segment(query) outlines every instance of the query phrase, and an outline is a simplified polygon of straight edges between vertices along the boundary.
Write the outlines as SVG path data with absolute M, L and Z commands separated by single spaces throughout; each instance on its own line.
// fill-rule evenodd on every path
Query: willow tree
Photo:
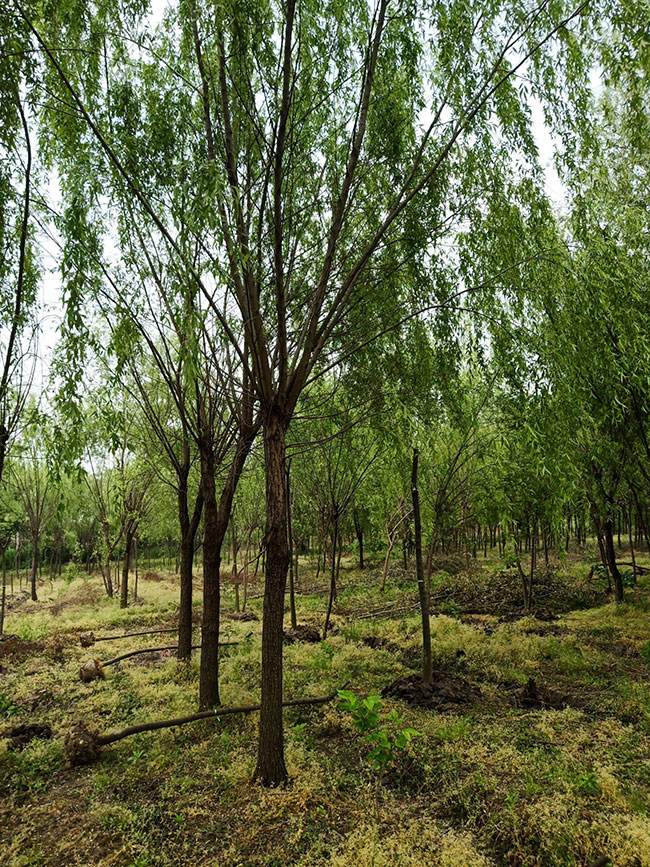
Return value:
M 34 372 L 35 313 L 39 275 L 34 230 L 37 166 L 33 148 L 29 97 L 34 69 L 33 59 L 27 50 L 28 42 L 24 26 L 20 26 L 12 14 L 4 8 L 0 13 L 0 482 L 2 481 L 6 457 L 23 415 Z
M 261 408 L 266 470 L 266 554 L 260 731 L 256 778 L 269 785 L 286 780 L 282 724 L 282 618 L 289 553 L 286 534 L 285 460 L 287 431 L 300 396 L 319 368 L 343 364 L 350 353 L 422 310 L 457 304 L 459 293 L 445 240 L 475 217 L 488 190 L 501 189 L 510 173 L 533 171 L 537 157 L 528 108 L 529 92 L 570 112 L 587 80 L 577 30 L 592 30 L 585 3 L 498 1 L 476 10 L 464 2 L 403 5 L 386 0 L 324 4 L 306 0 L 214 5 L 191 0 L 170 8 L 155 33 L 139 8 L 108 3 L 54 4 L 42 25 L 26 4 L 15 6 L 28 24 L 48 70 L 49 109 L 62 141 L 75 142 L 66 155 L 70 178 L 99 207 L 103 198 L 131 197 L 133 218 L 146 224 L 150 243 L 166 249 L 205 299 Z M 173 188 L 183 193 L 187 207 L 181 215 L 162 207 L 159 192 Z M 196 232 L 206 241 L 199 264 L 188 255 L 185 239 Z M 562 88 L 567 68 L 572 78 L 571 88 Z

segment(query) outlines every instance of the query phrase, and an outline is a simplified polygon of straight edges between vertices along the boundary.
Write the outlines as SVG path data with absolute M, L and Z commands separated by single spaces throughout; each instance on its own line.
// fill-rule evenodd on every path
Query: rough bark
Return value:
M 284 598 L 289 559 L 287 539 L 285 477 L 287 420 L 275 408 L 266 413 L 263 431 L 266 469 L 266 564 L 262 643 L 262 683 L 257 764 L 253 778 L 268 786 L 276 786 L 285 783 L 288 777 L 284 757 L 282 699 L 282 663 Z
M 411 484 L 411 491 L 414 521 L 415 548 L 417 581 L 422 623 L 423 654 L 422 661 L 422 678 L 425 683 L 432 683 L 432 661 L 430 619 L 430 599 L 425 579 L 422 548 L 422 537 L 419 492 L 417 480 L 418 464 L 418 449 L 414 449 L 413 454 Z
M 612 513 L 608 513 L 604 526 L 605 551 L 608 567 L 613 581 L 615 598 L 618 603 L 624 601 L 624 593 L 621 574 L 616 563 L 616 556 L 614 544 L 613 524 L 611 514 Z

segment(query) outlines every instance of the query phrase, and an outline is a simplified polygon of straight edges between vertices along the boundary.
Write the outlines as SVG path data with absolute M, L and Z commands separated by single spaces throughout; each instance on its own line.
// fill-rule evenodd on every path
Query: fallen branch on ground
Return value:
M 117 731 L 98 735 L 82 723 L 76 725 L 65 735 L 65 755 L 72 765 L 90 764 L 99 758 L 101 747 L 118 741 L 135 734 L 178 726 L 197 721 L 225 716 L 255 712 L 260 710 L 261 704 L 254 704 L 208 710 L 181 717 L 133 725 Z M 313 698 L 287 700 L 282 703 L 282 707 L 289 707 L 325 704 L 337 697 L 338 689 L 325 696 Z
M 119 635 L 104 636 L 96 637 L 92 631 L 81 633 L 80 638 L 80 643 L 82 647 L 88 647 L 97 642 L 112 640 L 117 640 L 151 634 L 174 633 L 178 631 L 178 627 L 165 628 L 153 629 Z M 194 624 L 191 628 L 195 628 Z
M 79 677 L 84 682 L 90 682 L 95 679 L 100 678 L 104 678 L 104 669 L 108 666 L 138 655 L 149 653 L 177 650 L 179 644 L 174 645 L 141 649 L 128 652 L 103 662 L 96 659 L 92 659 L 86 662 L 79 670 Z M 241 642 L 219 642 L 219 648 L 238 645 Z M 192 645 L 192 650 L 201 649 L 202 644 Z M 252 631 L 244 637 L 245 640 L 253 635 Z

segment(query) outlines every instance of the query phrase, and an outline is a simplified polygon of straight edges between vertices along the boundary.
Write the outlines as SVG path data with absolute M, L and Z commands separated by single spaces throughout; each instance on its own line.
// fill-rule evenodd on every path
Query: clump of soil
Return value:
M 248 622 L 258 622 L 259 618 L 254 612 L 248 611 L 244 611 L 240 612 L 234 612 L 228 615 L 228 619 L 235 621 Z
M 104 668 L 99 660 L 95 659 L 90 659 L 80 667 L 79 672 L 80 680 L 85 683 L 88 683 L 98 678 L 103 679 L 105 678 Z
M 161 582 L 165 579 L 161 576 L 156 572 L 154 571 L 148 571 L 143 576 L 144 580 L 156 582 Z
M 568 703 L 564 697 L 557 693 L 537 684 L 533 678 L 529 678 L 528 682 L 522 687 L 514 691 L 514 697 L 516 706 L 521 708 L 536 709 L 563 709 L 567 707 Z
M 471 704 L 480 698 L 480 690 L 461 677 L 456 675 L 439 671 L 434 673 L 432 684 L 425 683 L 419 674 L 400 677 L 390 685 L 382 690 L 382 696 L 396 698 L 412 706 L 443 712 L 452 712 L 459 706 Z
M 363 636 L 361 639 L 364 645 L 373 649 L 384 649 L 393 653 L 401 652 L 403 650 L 399 646 L 383 637 L 370 635 L 371 636 Z
M 296 642 L 313 643 L 319 643 L 321 640 L 320 632 L 315 627 L 304 624 L 299 624 L 295 629 L 285 630 L 283 638 L 285 644 L 292 644 Z
M 23 750 L 34 738 L 46 739 L 50 739 L 52 734 L 51 729 L 49 725 L 33 724 L 22 724 L 4 730 L 2 736 L 9 739 L 8 749 L 13 750 Z
M 373 649 L 379 649 L 387 646 L 388 642 L 387 639 L 377 636 L 363 636 L 362 639 L 363 644 Z
M 90 764 L 97 760 L 100 754 L 100 750 L 95 733 L 82 723 L 76 723 L 69 731 L 66 735 L 64 741 L 64 750 L 66 758 L 72 766 L 76 766 Z

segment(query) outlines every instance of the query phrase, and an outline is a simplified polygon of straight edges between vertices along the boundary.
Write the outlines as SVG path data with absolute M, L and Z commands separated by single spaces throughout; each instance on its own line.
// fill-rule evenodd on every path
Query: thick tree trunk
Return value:
M 271 408 L 264 421 L 264 439 L 266 482 L 266 563 L 262 642 L 262 676 L 258 755 L 254 778 L 267 786 L 282 785 L 288 778 L 284 757 L 282 698 L 283 689 L 282 668 L 284 599 L 289 559 L 287 536 L 285 476 L 287 419 Z
M 432 660 L 430 622 L 430 601 L 425 580 L 422 547 L 422 538 L 419 493 L 417 481 L 418 461 L 418 449 L 413 449 L 413 455 L 411 485 L 412 504 L 413 508 L 416 564 L 416 571 L 422 622 L 423 654 L 422 661 L 422 678 L 425 683 L 432 683 Z

